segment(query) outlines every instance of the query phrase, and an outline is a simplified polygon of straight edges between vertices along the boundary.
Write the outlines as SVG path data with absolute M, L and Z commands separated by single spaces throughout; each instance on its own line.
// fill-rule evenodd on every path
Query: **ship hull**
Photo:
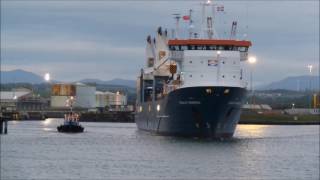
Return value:
M 237 124 L 240 118 L 241 106 L 245 98 L 246 94 L 245 88 L 233 87 L 189 87 L 187 88 L 181 88 L 171 92 L 168 95 L 161 99 L 148 102 L 138 103 L 137 106 L 138 111 L 136 114 L 135 119 L 137 126 L 140 130 L 148 131 L 162 135 L 194 137 L 215 138 L 229 138 L 233 136 Z
M 58 132 L 71 133 L 80 133 L 84 131 L 84 128 L 80 125 L 61 125 L 57 127 Z

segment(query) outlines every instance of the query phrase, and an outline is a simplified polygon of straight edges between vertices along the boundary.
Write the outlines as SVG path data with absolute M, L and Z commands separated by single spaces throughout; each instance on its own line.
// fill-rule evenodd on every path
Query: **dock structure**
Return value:
M 7 134 L 8 132 L 8 119 L 4 117 L 1 115 L 0 116 L 0 134 Z

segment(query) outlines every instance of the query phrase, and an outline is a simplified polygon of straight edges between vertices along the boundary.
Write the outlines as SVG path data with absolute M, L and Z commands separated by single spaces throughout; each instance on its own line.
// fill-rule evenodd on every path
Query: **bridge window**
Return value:
M 144 88 L 143 87 L 144 94 L 144 102 L 151 101 L 152 101 L 153 89 L 153 80 L 144 80 L 144 84 L 143 82 Z
M 161 99 L 164 97 L 164 87 L 169 78 L 168 76 L 156 76 L 155 79 L 155 98 L 156 100 Z
M 231 45 L 170 45 L 169 48 L 172 51 L 176 51 L 193 50 L 217 50 L 234 51 L 239 51 L 244 52 L 248 51 L 248 47 L 242 47 Z
M 248 51 L 248 47 L 239 47 L 239 51 L 242 52 L 247 52 Z
M 181 49 L 184 50 L 188 50 L 188 46 L 182 46 Z

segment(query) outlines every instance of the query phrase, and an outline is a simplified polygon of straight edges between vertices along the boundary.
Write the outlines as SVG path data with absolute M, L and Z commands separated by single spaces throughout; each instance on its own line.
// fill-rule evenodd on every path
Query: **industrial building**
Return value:
M 95 108 L 96 106 L 96 99 L 95 97 L 96 87 L 87 85 L 80 83 L 73 83 L 75 84 L 67 83 L 60 83 L 58 84 L 53 84 L 51 90 L 51 107 L 54 108 L 68 108 L 70 105 L 69 101 L 71 97 L 72 98 L 74 99 L 72 106 L 75 108 Z
M 247 110 L 272 110 L 272 107 L 270 105 L 266 104 L 243 104 L 242 107 L 242 109 Z
M 127 96 L 124 94 L 119 92 L 119 91 L 115 93 L 106 91 L 106 92 L 97 91 L 95 95 L 96 97 L 96 107 L 98 108 L 102 108 L 106 107 L 111 108 L 123 106 L 126 106 L 127 104 Z
M 38 95 L 35 95 L 31 90 L 24 88 L 17 88 L 19 89 L 14 89 L 11 91 L 1 91 L 0 93 L 1 101 L 0 106 L 2 111 L 37 111 L 47 109 L 49 104 L 47 100 L 43 98 Z

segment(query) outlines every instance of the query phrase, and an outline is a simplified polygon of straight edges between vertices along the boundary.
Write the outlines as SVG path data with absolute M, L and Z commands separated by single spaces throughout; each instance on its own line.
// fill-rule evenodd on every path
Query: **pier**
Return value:
M 8 118 L 4 116 L 1 114 L 0 115 L 0 134 L 7 134 L 8 132 Z

